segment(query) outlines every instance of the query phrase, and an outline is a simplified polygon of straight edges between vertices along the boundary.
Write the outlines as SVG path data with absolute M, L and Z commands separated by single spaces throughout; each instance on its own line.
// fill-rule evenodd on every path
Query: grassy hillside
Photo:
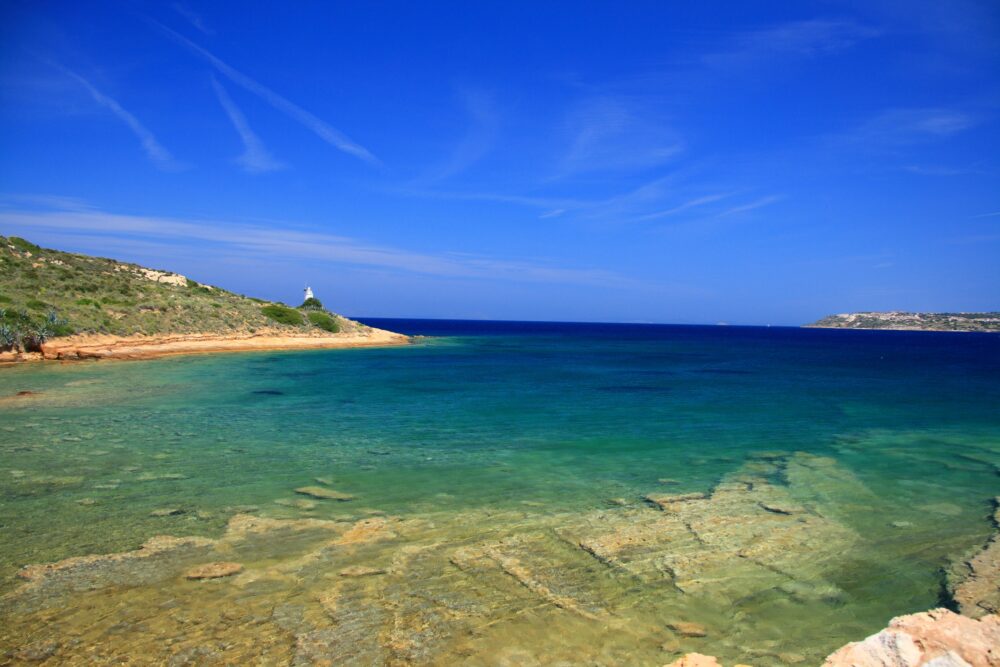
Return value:
M 905 330 L 958 331 L 1000 331 L 1000 312 L 970 313 L 914 313 L 893 311 L 895 312 L 864 312 L 834 315 L 828 316 L 808 326 L 822 328 L 888 329 Z
M 190 333 L 247 334 L 264 329 L 290 333 L 352 332 L 365 326 L 324 310 L 318 301 L 294 308 L 241 295 L 216 287 L 201 284 L 180 275 L 108 259 L 44 249 L 21 238 L 0 236 L 0 350 L 36 349 L 45 339 L 79 333 L 99 333 L 116 335 Z

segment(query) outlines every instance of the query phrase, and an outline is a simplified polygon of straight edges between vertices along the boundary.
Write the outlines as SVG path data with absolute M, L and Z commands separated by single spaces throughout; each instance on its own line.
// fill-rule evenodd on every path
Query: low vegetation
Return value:
M 968 331 L 1000 332 L 1000 312 L 966 313 L 917 313 L 892 311 L 890 312 L 865 312 L 841 314 L 828 316 L 808 326 L 819 328 L 885 329 L 896 330 Z
M 281 324 L 300 326 L 303 322 L 302 314 L 297 310 L 283 305 L 273 304 L 261 307 L 261 312 L 270 319 Z
M 318 299 L 311 299 L 298 308 L 241 295 L 172 273 L 108 259 L 45 249 L 22 238 L 0 236 L 0 350 L 34 350 L 50 338 L 75 334 L 152 335 L 188 333 L 249 334 L 266 330 L 277 333 L 352 332 L 365 326 L 324 310 Z
M 338 333 L 341 329 L 338 319 L 323 311 L 314 311 L 308 313 L 308 318 L 311 323 L 319 328 L 332 333 Z

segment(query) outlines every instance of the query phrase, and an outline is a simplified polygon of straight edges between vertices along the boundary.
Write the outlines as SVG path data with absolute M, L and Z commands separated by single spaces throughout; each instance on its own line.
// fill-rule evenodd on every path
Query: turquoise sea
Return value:
M 226 660 L 308 664 L 324 651 L 339 664 L 662 664 L 679 651 L 695 650 L 759 664 L 818 664 L 827 652 L 882 628 L 891 617 L 949 603 L 945 582 L 949 566 L 990 538 L 994 497 L 1000 495 L 1000 336 L 985 334 L 851 331 L 781 328 L 367 320 L 370 325 L 423 336 L 407 347 L 178 357 L 143 362 L 49 363 L 0 368 L 0 592 L 5 593 L 0 648 L 8 656 L 39 645 L 54 663 L 110 663 L 129 655 L 133 663 L 226 664 Z M 163 561 L 163 575 L 43 587 L 28 603 L 19 596 L 18 568 L 72 557 L 135 550 L 152 535 L 222 537 L 232 516 L 243 513 L 265 518 L 329 520 L 341 532 L 372 517 L 396 523 L 378 543 L 316 551 L 320 535 L 215 548 L 245 565 L 244 579 L 190 583 Z M 775 554 L 747 505 L 707 505 L 690 523 L 706 558 L 678 560 L 663 514 L 645 495 L 711 493 L 756 478 L 793 510 L 753 509 L 793 537 Z M 293 490 L 312 484 L 355 496 L 348 502 L 316 500 Z M 706 629 L 704 638 L 670 630 L 671 620 L 686 614 Z M 340 567 L 378 563 L 382 571 L 363 578 L 336 577 Z M 199 630 L 171 625 L 187 604 Z M 738 569 L 762 549 L 761 576 Z M 245 607 L 253 621 L 230 618 L 223 609 Z M 369 641 L 336 642 L 361 627 Z

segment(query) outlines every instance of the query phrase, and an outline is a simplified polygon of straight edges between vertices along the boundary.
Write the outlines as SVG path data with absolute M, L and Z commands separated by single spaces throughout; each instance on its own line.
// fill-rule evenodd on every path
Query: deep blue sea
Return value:
M 34 399 L 0 401 L 0 573 L 5 591 L 18 586 L 13 574 L 22 565 L 132 549 L 155 534 L 220 536 L 232 514 L 246 511 L 269 517 L 354 521 L 366 516 L 395 516 L 406 525 L 434 525 L 440 535 L 415 531 L 411 545 L 473 544 L 480 529 L 503 545 L 525 545 L 502 531 L 515 515 L 521 531 L 536 523 L 539 533 L 573 544 L 561 526 L 614 522 L 618 507 L 629 520 L 653 512 L 643 497 L 654 492 L 711 494 L 718 485 L 767 466 L 772 486 L 809 509 L 805 526 L 844 541 L 812 576 L 834 593 L 807 599 L 791 592 L 788 604 L 752 597 L 781 587 L 768 582 L 740 597 L 708 574 L 690 579 L 705 589 L 704 620 L 713 634 L 743 637 L 716 652 L 768 665 L 780 651 L 765 625 L 738 632 L 749 616 L 784 627 L 794 649 L 810 659 L 882 627 L 890 617 L 947 603 L 944 573 L 952 562 L 986 542 L 994 528 L 989 519 L 1000 488 L 1000 334 L 895 332 L 750 327 L 363 319 L 369 325 L 421 337 L 410 346 L 376 349 L 221 354 L 144 361 L 30 365 L 0 369 L 0 397 L 33 390 Z M 561 590 L 555 582 L 540 588 L 520 580 L 531 559 L 520 551 L 516 568 L 492 546 L 485 552 L 524 586 L 499 595 L 493 623 L 510 613 L 511 596 Z M 293 491 L 319 478 L 356 498 L 351 502 L 308 501 Z M 596 606 L 637 587 L 637 583 L 595 583 L 589 603 Z M 656 663 L 663 639 L 633 638 L 636 664 Z M 628 607 L 637 618 L 659 618 L 656 603 L 646 600 Z M 538 547 L 556 572 L 562 547 Z M 684 650 L 713 648 L 706 640 L 683 638 Z M 392 549 L 406 549 L 406 531 L 400 529 Z M 464 562 L 452 553 L 440 561 L 453 569 Z M 788 567 L 811 561 L 809 546 Z M 162 507 L 182 510 L 167 517 L 149 515 Z M 458 653 L 443 652 L 433 659 L 449 663 Z M 528 632 L 523 650 L 540 650 Z M 274 591 L 250 589 L 259 602 Z

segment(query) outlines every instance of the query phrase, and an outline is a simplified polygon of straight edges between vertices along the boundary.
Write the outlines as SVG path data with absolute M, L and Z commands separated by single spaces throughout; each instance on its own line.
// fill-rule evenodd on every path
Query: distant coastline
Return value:
M 887 312 L 864 312 L 830 315 L 810 324 L 803 326 L 807 328 L 829 328 L 875 330 L 935 331 L 970 332 L 1000 332 L 1000 312 L 964 313 L 920 313 L 896 311 Z

